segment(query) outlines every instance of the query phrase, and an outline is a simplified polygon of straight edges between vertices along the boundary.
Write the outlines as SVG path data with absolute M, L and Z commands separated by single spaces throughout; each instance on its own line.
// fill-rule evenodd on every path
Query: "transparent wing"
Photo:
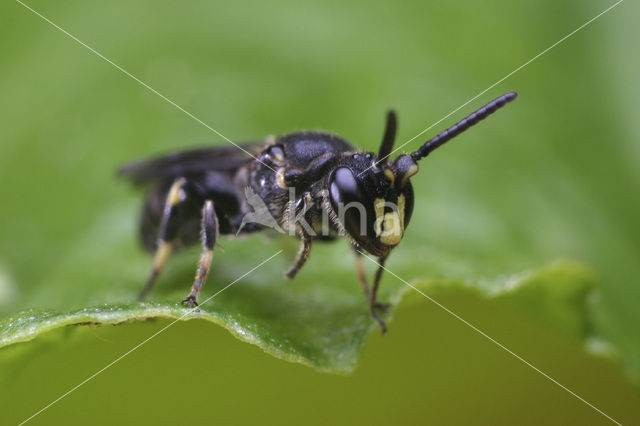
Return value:
M 240 145 L 242 149 L 235 146 L 214 147 L 198 148 L 171 153 L 149 159 L 133 162 L 125 165 L 119 169 L 118 174 L 130 178 L 135 184 L 142 184 L 162 179 L 200 173 L 206 171 L 233 171 L 251 162 L 262 150 L 265 145 L 264 141 L 259 143 L 248 143 Z

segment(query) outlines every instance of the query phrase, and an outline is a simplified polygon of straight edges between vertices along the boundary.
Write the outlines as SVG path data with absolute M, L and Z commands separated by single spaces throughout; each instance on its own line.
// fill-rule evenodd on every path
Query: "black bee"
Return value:
M 418 172 L 418 161 L 435 149 L 518 97 L 514 91 L 500 96 L 425 143 L 417 151 L 390 159 L 396 133 L 397 121 L 394 111 L 388 112 L 385 132 L 378 154 L 363 152 L 336 135 L 318 131 L 301 131 L 269 139 L 265 142 L 225 147 L 211 147 L 185 151 L 126 165 L 120 169 L 120 174 L 129 177 L 135 184 L 146 184 L 150 186 L 143 210 L 140 229 L 143 243 L 148 250 L 155 252 L 152 271 L 140 297 L 144 298 L 152 288 L 174 247 L 188 245 L 201 240 L 203 248 L 194 283 L 183 303 L 193 307 L 211 268 L 214 246 L 220 234 L 249 233 L 271 227 L 298 235 L 303 245 L 294 264 L 286 273 L 286 278 L 293 278 L 306 261 L 314 240 L 331 240 L 345 235 L 353 245 L 357 261 L 359 282 L 367 298 L 371 314 L 385 333 L 386 327 L 376 310 L 386 310 L 386 305 L 377 303 L 376 296 L 383 268 L 377 269 L 371 289 L 367 284 L 361 257 L 361 249 L 376 256 L 380 265 L 384 264 L 392 249 L 398 245 L 411 218 L 414 202 L 414 196 L 410 178 Z

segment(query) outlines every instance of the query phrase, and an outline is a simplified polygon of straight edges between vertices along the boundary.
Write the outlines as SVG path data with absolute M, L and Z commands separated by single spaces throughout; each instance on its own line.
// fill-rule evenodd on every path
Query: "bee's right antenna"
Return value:
M 468 116 L 428 141 L 421 147 L 410 155 L 413 160 L 417 161 L 425 157 L 434 150 L 445 143 L 458 135 L 485 118 L 516 98 L 518 96 L 516 92 L 509 92 L 495 99 L 474 112 Z

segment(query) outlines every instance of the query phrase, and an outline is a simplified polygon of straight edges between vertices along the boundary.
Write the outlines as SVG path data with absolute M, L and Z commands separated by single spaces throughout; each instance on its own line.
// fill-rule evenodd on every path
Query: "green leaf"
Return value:
M 282 283 L 265 285 L 251 281 L 229 290 L 199 308 L 199 313 L 175 303 L 146 303 L 124 304 L 113 303 L 64 312 L 53 310 L 29 310 L 9 317 L 0 322 L 0 347 L 14 343 L 28 341 L 43 333 L 59 327 L 74 325 L 121 324 L 128 321 L 161 317 L 181 320 L 204 319 L 223 326 L 239 339 L 257 345 L 270 354 L 289 361 L 298 362 L 331 372 L 351 372 L 355 367 L 367 337 L 372 332 L 378 332 L 378 325 L 369 318 L 361 294 L 342 288 L 330 288 L 300 284 L 305 290 L 297 291 Z M 481 291 L 488 296 L 494 297 L 513 292 L 517 296 L 514 300 L 538 314 L 543 313 L 552 325 L 559 324 L 578 336 L 582 336 L 586 325 L 585 296 L 592 284 L 591 275 L 581 268 L 571 264 L 556 264 L 535 272 L 502 278 Z M 435 280 L 418 283 L 418 288 L 428 291 L 467 287 L 476 288 L 477 283 L 468 284 L 458 280 L 446 281 Z M 395 307 L 404 293 L 414 291 L 396 284 L 392 290 L 384 292 L 385 300 L 390 300 Z M 549 291 L 548 284 L 567 283 L 558 291 Z
M 204 319 L 223 326 L 239 339 L 257 345 L 267 353 L 286 360 L 305 364 L 324 371 L 346 374 L 354 369 L 369 335 L 380 332 L 377 324 L 369 316 L 364 297 L 357 285 L 350 249 L 344 244 L 333 244 L 316 248 L 313 258 L 295 281 L 282 280 L 282 270 L 295 252 L 293 247 L 231 286 L 224 288 L 253 267 L 261 264 L 264 252 L 255 253 L 256 237 L 240 241 L 224 241 L 225 253 L 216 250 L 216 268 L 207 286 L 198 313 L 179 304 L 188 289 L 197 250 L 190 250 L 178 257 L 152 295 L 154 302 L 126 303 L 135 297 L 145 276 L 148 262 L 133 246 L 128 228 L 122 235 L 114 234 L 97 249 L 92 247 L 94 241 L 110 229 L 117 229 L 117 223 L 127 223 L 120 210 L 101 221 L 96 228 L 78 241 L 68 254 L 75 262 L 60 267 L 56 274 L 49 276 L 51 286 L 37 291 L 34 300 L 49 300 L 57 309 L 30 309 L 0 321 L 0 347 L 33 339 L 40 334 L 63 326 L 107 324 L 121 325 L 128 321 L 161 317 L 181 320 Z M 434 293 L 454 289 L 472 289 L 490 298 L 513 293 L 524 299 L 534 314 L 550 319 L 551 324 L 559 324 L 572 334 L 583 337 L 587 319 L 585 296 L 593 284 L 593 276 L 583 268 L 569 263 L 559 263 L 531 272 L 486 279 L 469 279 L 455 278 L 420 281 L 415 284 L 425 291 Z M 398 303 L 406 293 L 415 291 L 391 276 L 386 276 L 379 300 L 390 302 L 393 308 L 385 317 L 388 322 Z M 128 280 L 118 279 L 122 269 L 105 272 L 100 266 L 103 259 L 121 258 L 122 263 L 141 265 Z M 76 284 L 78 269 L 92 284 L 91 292 L 81 291 Z M 441 255 L 439 265 L 450 265 L 450 273 L 456 270 L 456 262 Z M 268 253 L 280 250 L 264 240 L 261 249 Z M 391 269 L 407 275 L 405 265 L 390 263 Z M 93 305 L 88 301 L 102 298 L 110 302 Z M 336 265 L 329 274 L 326 268 L 327 264 Z M 77 309 L 64 309 L 64 306 L 85 306 Z M 281 244 L 292 243 L 282 238 Z M 548 287 L 559 283 L 556 289 Z

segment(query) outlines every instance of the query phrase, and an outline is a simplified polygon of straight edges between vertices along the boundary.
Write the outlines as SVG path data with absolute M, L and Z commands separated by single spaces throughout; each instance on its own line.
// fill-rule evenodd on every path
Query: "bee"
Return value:
M 364 152 L 337 135 L 320 131 L 301 131 L 268 138 L 266 142 L 224 147 L 208 147 L 184 151 L 128 164 L 119 169 L 119 174 L 148 189 L 140 220 L 140 234 L 144 247 L 155 254 L 150 275 L 140 295 L 140 301 L 150 292 L 174 248 L 202 242 L 202 251 L 193 284 L 183 303 L 192 307 L 197 306 L 198 296 L 210 272 L 214 247 L 220 235 L 248 234 L 270 228 L 287 230 L 301 240 L 301 248 L 294 263 L 285 275 L 292 279 L 306 262 L 314 241 L 330 241 L 344 235 L 351 243 L 355 254 L 359 283 L 365 295 L 371 315 L 386 333 L 386 326 L 379 314 L 385 312 L 389 305 L 378 303 L 376 297 L 386 260 L 393 249 L 399 244 L 412 217 L 414 198 L 411 179 L 419 171 L 419 161 L 436 149 L 516 98 L 518 93 L 510 92 L 495 99 L 423 144 L 417 151 L 391 159 L 397 127 L 397 116 L 392 110 L 388 112 L 384 134 L 378 153 Z M 362 263 L 362 251 L 377 257 L 379 266 L 369 287 Z

